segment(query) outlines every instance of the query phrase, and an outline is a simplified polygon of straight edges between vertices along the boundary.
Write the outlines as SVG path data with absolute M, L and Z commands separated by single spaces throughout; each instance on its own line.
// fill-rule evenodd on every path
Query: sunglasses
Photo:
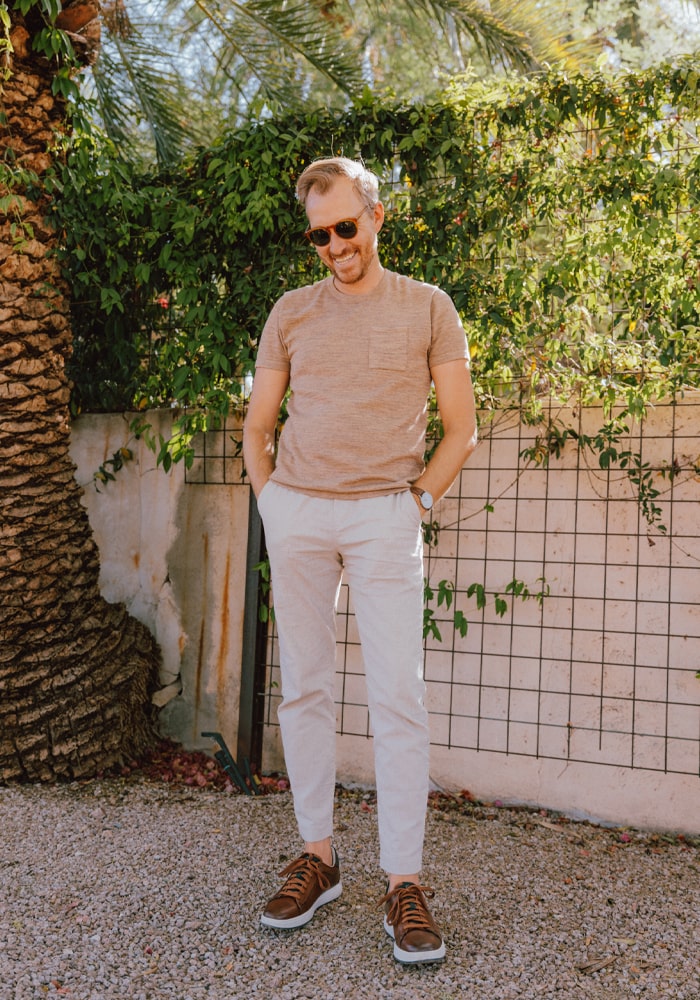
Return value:
M 364 212 L 369 210 L 371 206 L 365 206 L 358 217 L 345 219 L 327 227 L 321 227 L 311 228 L 305 231 L 306 238 L 314 245 L 318 247 L 326 246 L 330 243 L 332 231 L 342 239 L 352 239 L 357 235 L 358 229 L 358 221 Z

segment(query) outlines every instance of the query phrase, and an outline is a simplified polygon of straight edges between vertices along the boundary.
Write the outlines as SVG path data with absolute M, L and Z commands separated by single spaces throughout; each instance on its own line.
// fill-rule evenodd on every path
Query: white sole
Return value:
M 261 915 L 261 922 L 264 926 L 277 929 L 294 929 L 305 925 L 312 919 L 316 911 L 319 907 L 336 899 L 342 894 L 342 881 L 336 885 L 331 887 L 319 896 L 312 906 L 308 910 L 294 918 L 285 919 L 278 919 Z
M 440 961 L 444 958 L 446 953 L 444 941 L 441 941 L 440 947 L 431 951 L 411 952 L 403 950 L 396 944 L 393 926 L 389 924 L 385 915 L 383 922 L 385 931 L 394 941 L 394 947 L 393 951 L 395 959 L 404 964 L 409 964 L 428 963 Z

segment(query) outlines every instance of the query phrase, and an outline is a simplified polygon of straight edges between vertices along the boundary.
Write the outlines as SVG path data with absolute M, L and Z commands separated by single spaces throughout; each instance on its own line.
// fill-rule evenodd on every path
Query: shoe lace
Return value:
M 275 896 L 279 897 L 283 896 L 298 899 L 304 898 L 313 879 L 316 880 L 322 891 L 326 891 L 331 885 L 330 880 L 320 867 L 322 863 L 320 858 L 309 854 L 304 854 L 291 863 L 279 873 L 280 877 L 286 877 L 286 882 Z
M 413 930 L 426 930 L 434 933 L 433 924 L 425 902 L 425 897 L 431 899 L 435 896 L 432 887 L 409 883 L 403 883 L 386 894 L 380 901 L 379 905 L 389 904 L 386 915 L 387 922 L 393 926 L 400 924 L 407 932 Z

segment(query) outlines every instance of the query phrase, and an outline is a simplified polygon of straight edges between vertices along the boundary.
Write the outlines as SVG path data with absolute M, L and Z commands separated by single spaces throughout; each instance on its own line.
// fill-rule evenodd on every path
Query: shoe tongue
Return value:
M 419 911 L 420 907 L 415 895 L 411 895 L 407 897 L 403 897 L 401 901 L 406 913 L 413 913 Z M 406 881 L 401 883 L 400 883 L 395 887 L 394 892 L 397 893 L 403 890 L 417 889 L 416 883 Z
M 302 855 L 302 857 L 308 860 L 322 865 L 327 868 L 333 868 L 336 863 L 336 859 L 334 854 L 331 864 L 329 865 L 324 862 L 319 855 L 313 853 L 308 852 Z

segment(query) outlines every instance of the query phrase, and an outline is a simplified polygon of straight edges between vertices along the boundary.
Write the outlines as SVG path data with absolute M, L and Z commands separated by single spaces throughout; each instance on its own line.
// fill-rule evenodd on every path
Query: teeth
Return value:
M 336 263 L 341 263 L 341 264 L 350 260 L 354 257 L 356 252 L 354 252 L 341 257 L 337 257 L 337 256 L 333 258 Z

